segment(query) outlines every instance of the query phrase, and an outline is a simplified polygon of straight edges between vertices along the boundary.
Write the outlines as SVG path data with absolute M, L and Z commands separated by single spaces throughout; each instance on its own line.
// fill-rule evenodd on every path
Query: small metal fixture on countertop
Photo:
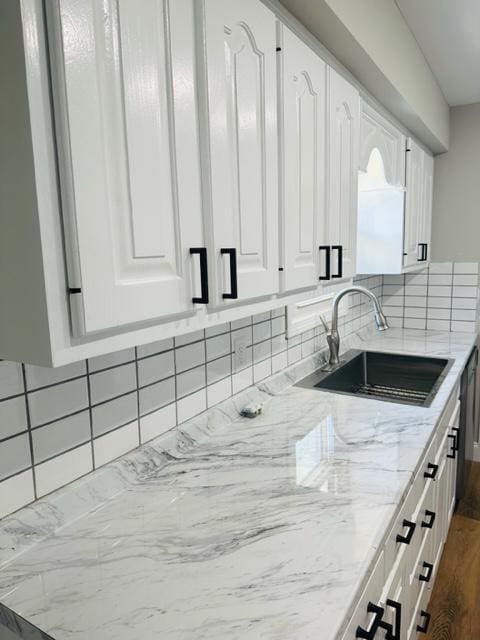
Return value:
M 255 405 L 247 405 L 241 410 L 240 415 L 243 417 L 251 418 L 255 418 L 256 417 L 262 413 L 262 406 L 257 404 Z
M 377 298 L 373 292 L 361 286 L 349 286 L 337 293 L 333 301 L 331 327 L 330 331 L 323 317 L 320 314 L 320 318 L 326 330 L 326 336 L 329 349 L 329 362 L 322 370 L 329 371 L 334 369 L 340 364 L 339 357 L 340 337 L 338 331 L 338 310 L 340 301 L 347 293 L 362 293 L 368 296 L 372 301 L 373 305 L 375 322 L 378 330 L 383 331 L 388 329 L 388 323 Z

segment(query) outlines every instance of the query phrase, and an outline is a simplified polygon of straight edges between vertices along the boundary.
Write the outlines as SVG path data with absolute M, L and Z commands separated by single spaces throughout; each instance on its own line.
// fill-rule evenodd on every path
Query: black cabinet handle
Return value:
M 416 261 L 423 261 L 423 257 L 424 253 L 423 243 L 418 243 L 418 247 L 420 248 L 420 257 L 416 259 L 418 260 Z M 418 256 L 418 251 L 417 254 Z
M 386 630 L 385 640 L 400 640 L 401 636 L 401 619 L 402 607 L 401 603 L 390 599 L 386 599 L 386 605 L 395 609 L 395 620 L 394 624 L 390 624 L 383 621 L 380 622 L 379 626 Z
M 225 299 L 238 299 L 238 291 L 237 268 L 237 261 L 236 248 L 221 248 L 220 253 L 223 255 L 229 255 L 230 259 L 230 293 L 223 293 L 222 298 Z
M 428 247 L 427 243 L 419 243 L 418 245 L 421 249 L 421 254 L 420 258 L 417 259 L 417 261 L 427 261 Z
M 332 245 L 331 250 L 334 251 L 338 251 L 337 273 L 332 275 L 332 279 L 335 278 L 342 278 L 343 276 L 343 246 L 341 245 Z
M 427 261 L 428 257 L 428 245 L 429 247 L 428 243 L 426 243 L 424 244 L 425 250 L 424 257 L 424 261 Z
M 424 528 L 430 529 L 432 528 L 435 521 L 436 516 L 435 512 L 429 510 L 425 510 L 425 515 L 428 520 L 424 519 L 421 523 L 421 527 Z
M 402 525 L 404 528 L 408 528 L 407 534 L 404 536 L 398 533 L 395 540 L 399 543 L 410 544 L 412 538 L 415 531 L 416 525 L 415 523 L 408 520 L 404 519 Z
M 200 261 L 201 290 L 201 296 L 192 298 L 192 303 L 204 304 L 208 304 L 209 302 L 208 268 L 207 259 L 207 250 L 204 246 L 199 248 L 190 248 L 190 255 L 199 255 Z
M 427 570 L 426 571 L 424 575 L 420 574 L 419 576 L 419 580 L 425 582 L 430 582 L 432 576 L 433 570 L 433 564 L 424 561 L 422 567 Z
M 424 472 L 424 478 L 435 479 L 436 475 L 438 471 L 439 465 L 437 464 L 432 463 L 428 463 L 428 467 L 429 471 Z
M 377 631 L 381 624 L 384 613 L 384 609 L 381 607 L 370 602 L 369 601 L 367 608 L 367 613 L 374 613 L 374 618 L 368 630 L 358 626 L 356 632 L 356 638 L 366 640 L 374 640 Z
M 323 281 L 331 279 L 331 247 L 327 245 L 323 245 L 318 247 L 320 252 L 325 252 L 325 276 L 319 276 L 319 280 Z
M 455 432 L 456 437 L 455 444 L 455 450 L 458 451 L 459 449 L 459 442 L 460 436 L 459 437 L 460 429 L 459 427 L 452 427 L 451 430 Z
M 417 629 L 416 627 L 417 632 L 422 633 L 427 633 L 431 617 L 431 614 L 427 612 L 422 610 L 419 615 L 424 619 L 424 624 L 422 625 L 417 625 Z
M 457 442 L 457 435 L 455 434 L 448 434 L 448 438 L 449 438 L 453 439 L 453 443 L 451 451 L 447 454 L 447 458 L 454 459 L 456 458 L 456 453 L 458 449 Z

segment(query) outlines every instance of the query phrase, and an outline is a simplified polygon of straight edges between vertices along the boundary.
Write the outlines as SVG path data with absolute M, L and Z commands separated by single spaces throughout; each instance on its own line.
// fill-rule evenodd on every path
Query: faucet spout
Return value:
M 339 365 L 339 359 L 340 337 L 338 331 L 338 312 L 340 300 L 346 295 L 350 293 L 362 293 L 371 299 L 376 326 L 379 331 L 384 331 L 388 329 L 388 324 L 379 301 L 375 294 L 366 288 L 359 286 L 350 286 L 338 292 L 334 298 L 332 311 L 331 330 L 327 334 L 327 341 L 329 348 L 329 362 L 326 368 L 331 370 Z

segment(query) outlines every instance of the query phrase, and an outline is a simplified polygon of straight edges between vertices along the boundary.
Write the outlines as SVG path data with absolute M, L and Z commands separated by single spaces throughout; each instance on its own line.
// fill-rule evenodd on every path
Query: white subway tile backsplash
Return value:
M 232 356 L 228 355 L 224 357 L 214 360 L 211 362 L 207 363 L 206 371 L 207 375 L 207 384 L 210 385 L 217 382 L 222 379 L 231 376 L 231 357 Z
M 89 359 L 88 363 L 90 372 L 93 372 L 133 361 L 135 358 L 135 351 L 134 347 L 129 349 L 123 350 Z
M 108 433 L 94 440 L 94 454 L 95 466 L 97 468 L 119 457 L 129 451 L 135 448 L 139 445 L 139 433 L 137 420 L 116 430 Z
M 450 309 L 452 305 L 452 297 L 442 297 L 428 296 L 427 300 L 427 304 L 428 308 L 446 308 Z
M 446 286 L 428 285 L 428 297 L 452 297 L 452 286 Z
M 451 316 L 452 320 L 469 321 L 475 322 L 476 318 L 476 310 L 456 309 L 452 309 L 452 314 Z
M 32 463 L 30 451 L 29 436 L 25 433 L 3 441 L 0 445 L 0 479 L 4 479 L 30 467 Z
M 453 297 L 468 298 L 477 298 L 478 294 L 478 288 L 473 286 L 453 286 Z
M 436 263 L 430 263 L 429 268 L 429 274 L 436 273 L 445 274 L 449 274 L 453 273 L 453 262 L 438 262 Z
M 205 337 L 208 338 L 216 336 L 221 334 L 230 332 L 230 322 L 228 322 L 208 327 L 205 331 Z
M 405 299 L 405 306 L 412 307 L 426 307 L 427 305 L 427 298 L 424 296 L 406 296 Z
M 231 345 L 230 334 L 226 333 L 206 340 L 207 362 L 221 357 L 231 353 Z
M 66 366 L 55 368 L 42 367 L 31 365 L 25 365 L 26 382 L 27 390 L 33 390 L 41 387 L 50 385 L 77 377 L 82 376 L 86 374 L 86 364 L 84 360 L 79 362 L 70 364 Z
M 477 310 L 477 298 L 452 298 L 452 309 L 470 309 Z
M 267 341 L 256 344 L 253 347 L 253 360 L 254 364 L 256 364 L 271 357 L 271 341 L 267 340 Z
M 37 492 L 38 497 L 45 495 L 66 484 L 88 473 L 93 470 L 92 449 L 90 442 L 36 466 L 35 472 Z
M 81 410 L 88 407 L 88 402 L 87 379 L 86 377 L 55 385 L 55 386 L 28 393 L 28 401 L 31 421 L 31 425 L 35 427 Z
M 168 351 L 153 356 L 141 359 L 138 362 L 138 383 L 140 387 L 145 386 L 169 377 L 173 376 L 175 372 L 174 351 Z
M 140 418 L 140 428 L 141 442 L 144 443 L 153 439 L 172 429 L 176 426 L 176 405 L 173 403 L 169 405 Z
M 176 378 L 176 389 L 177 399 L 182 398 L 206 386 L 206 369 L 204 365 L 177 375 Z
M 467 286 L 471 286 L 478 287 L 478 275 L 454 275 L 453 282 L 454 286 L 456 285 Z
M 451 332 L 462 332 L 471 333 L 475 332 L 476 328 L 476 322 L 453 321 L 452 319 L 451 326 Z
M 205 351 L 205 343 L 202 341 L 175 349 L 175 360 L 176 372 L 177 374 L 205 363 L 206 356 Z
M 425 297 L 427 294 L 427 285 L 408 285 L 408 283 L 405 287 L 405 295 L 408 296 L 420 296 Z
M 203 329 L 175 337 L 174 341 L 175 347 L 177 347 L 193 343 L 194 342 L 201 341 L 205 338 L 205 333 Z
M 426 318 L 427 312 L 426 308 L 416 307 L 408 307 L 406 306 L 404 310 L 404 318 Z
M 163 407 L 175 401 L 175 378 L 173 377 L 140 389 L 138 390 L 140 415 L 141 416 Z
M 451 309 L 439 308 L 429 308 L 428 311 L 427 318 L 429 319 L 446 320 L 450 320 L 451 314 Z
M 27 429 L 26 401 L 24 396 L 18 396 L 0 402 L 0 440 L 4 438 L 10 437 Z
M 207 387 L 207 405 L 209 408 L 212 407 L 226 399 L 232 395 L 232 385 L 230 377 L 228 377 L 213 384 Z
M 112 400 L 92 407 L 92 428 L 94 437 L 99 436 L 120 426 L 133 421 L 138 417 L 138 400 L 137 391 L 132 392 Z
M 135 389 L 137 385 L 136 372 L 136 367 L 135 363 L 131 363 L 103 371 L 98 373 L 91 374 L 89 378 L 90 382 L 90 391 L 92 404 L 96 404 L 126 393 Z
M 177 402 L 177 409 L 178 425 L 201 413 L 206 410 L 207 406 L 206 397 L 206 390 L 205 388 L 182 399 Z
M 428 280 L 428 284 L 432 286 L 436 286 L 438 285 L 442 286 L 446 285 L 448 286 L 452 284 L 452 279 L 453 277 L 451 273 L 447 274 L 430 274 Z
M 270 376 L 272 372 L 271 359 L 268 359 L 253 365 L 253 376 L 255 384 L 266 378 Z
M 0 487 L 0 518 L 19 509 L 33 501 L 35 498 L 33 478 L 33 471 L 30 469 L 26 471 L 3 481 Z
M 173 338 L 168 338 L 146 345 L 142 345 L 137 348 L 137 354 L 138 358 L 148 357 L 155 354 L 173 349 L 174 345 Z
M 282 370 L 287 367 L 287 353 L 284 351 L 272 356 L 272 373 L 276 373 Z
M 427 319 L 427 329 L 429 330 L 433 330 L 450 331 L 450 320 Z
M 232 375 L 232 388 L 233 394 L 238 393 L 253 384 L 253 369 L 254 368 L 250 367 Z
M 479 270 L 479 262 L 474 263 L 470 262 L 455 262 L 454 265 L 454 274 L 478 274 Z
M 46 426 L 31 430 L 34 461 L 37 464 L 55 456 L 61 453 L 90 441 L 91 437 L 90 420 L 89 411 L 85 410 L 81 412 L 57 421 Z

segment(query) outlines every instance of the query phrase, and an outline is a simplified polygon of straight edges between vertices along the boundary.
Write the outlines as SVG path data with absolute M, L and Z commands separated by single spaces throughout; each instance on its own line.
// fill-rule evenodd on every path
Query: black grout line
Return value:
M 36 483 L 34 469 L 33 464 L 32 466 L 28 466 L 21 469 L 12 474 L 10 474 L 0 478 L 0 487 L 3 482 L 4 482 L 22 474 L 30 470 L 32 471 L 32 475 L 34 487 L 34 501 L 38 499 L 37 497 L 36 488 Z
M 26 426 L 23 430 L 16 433 L 12 435 L 0 438 L 0 445 L 13 439 L 20 436 L 23 436 L 29 432 L 28 426 Z M 32 463 L 33 465 L 33 460 Z
M 96 468 L 95 457 L 94 445 L 93 422 L 93 416 L 91 398 L 91 386 L 90 379 L 89 364 L 87 359 L 86 363 L 87 377 L 87 389 L 88 405 L 90 428 L 91 445 L 92 467 L 95 471 Z
M 73 417 L 82 413 L 88 411 L 89 407 L 90 406 L 86 405 L 84 407 L 71 413 L 65 414 L 57 418 L 55 418 L 44 423 L 30 427 L 31 431 L 33 432 L 40 429 L 54 424 L 66 419 Z
M 135 362 L 136 384 L 136 390 L 137 412 L 137 420 L 138 436 L 138 440 L 139 444 L 142 444 L 141 430 L 140 423 L 140 388 L 139 381 L 138 350 L 135 346 Z
M 31 419 L 30 410 L 27 391 L 26 380 L 26 375 L 25 364 L 23 363 L 21 364 L 23 383 L 26 414 L 28 436 L 30 451 L 32 474 L 33 481 L 34 499 L 37 500 L 38 498 L 37 489 L 36 476 L 34 468 L 35 462 L 34 454 L 33 439 L 31 427 Z
M 83 442 L 79 443 L 60 451 L 54 455 L 50 456 L 47 458 L 43 459 L 35 464 L 34 467 L 35 469 L 44 464 L 51 461 L 56 459 L 67 453 L 69 453 L 86 445 L 91 443 L 91 439 L 88 439 Z

